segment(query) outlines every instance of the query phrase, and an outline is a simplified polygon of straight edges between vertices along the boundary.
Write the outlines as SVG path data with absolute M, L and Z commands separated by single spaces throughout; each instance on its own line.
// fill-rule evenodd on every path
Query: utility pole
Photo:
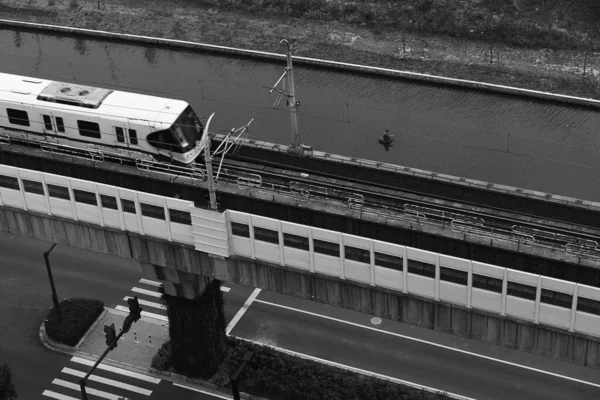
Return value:
M 296 100 L 295 93 L 291 49 L 288 40 L 282 39 L 279 44 L 285 43 L 287 47 L 287 66 L 284 73 L 271 89 L 269 93 L 272 93 L 273 90 L 277 90 L 281 95 L 285 95 L 287 97 L 286 104 L 289 108 L 291 120 L 291 132 L 292 140 L 287 152 L 302 154 L 303 148 L 300 138 L 298 125 L 297 112 L 300 102 Z M 285 76 L 289 87 L 289 92 L 281 91 L 275 88 Z
M 43 253 L 43 255 L 51 287 L 52 293 L 52 298 L 54 306 L 58 313 L 59 321 L 61 320 L 61 316 L 59 303 L 51 270 L 49 259 L 49 255 L 53 248 L 58 244 L 54 243 L 49 250 Z
M 212 157 L 210 153 L 211 149 L 211 139 L 209 135 L 208 129 L 211 121 L 215 113 L 212 113 L 208 119 L 205 125 L 203 134 L 200 146 L 204 146 L 205 163 L 207 172 L 208 186 L 210 205 L 211 210 L 217 211 L 216 193 L 215 193 L 213 173 L 212 166 Z

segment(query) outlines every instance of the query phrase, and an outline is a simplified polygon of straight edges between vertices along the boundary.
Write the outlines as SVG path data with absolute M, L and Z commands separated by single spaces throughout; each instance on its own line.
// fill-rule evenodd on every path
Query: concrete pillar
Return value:
M 284 236 L 282 230 L 282 224 L 280 219 L 278 222 L 278 236 L 280 255 L 280 264 L 281 266 L 285 266 L 284 252 Z
M 538 275 L 538 280 L 536 294 L 535 306 L 534 323 L 538 324 L 539 322 L 540 303 L 541 299 L 542 281 L 542 277 Z
M 408 276 L 407 274 L 408 272 L 407 247 L 403 245 L 403 293 L 408 293 L 407 286 L 407 282 Z
M 501 314 L 502 316 L 506 316 L 506 312 L 507 292 L 507 287 L 508 269 L 506 268 L 505 267 L 503 276 L 502 293 Z
M 100 224 L 103 228 L 105 226 L 103 214 L 103 209 L 102 204 L 101 197 L 98 190 L 98 185 L 94 185 L 97 205 L 99 218 L 100 220 Z
M 370 270 L 371 274 L 370 279 L 371 277 L 371 281 L 370 285 L 375 286 L 375 257 L 374 246 L 374 242 L 372 239 L 370 242 Z
M 138 220 L 139 232 L 140 234 L 145 235 L 143 224 L 142 214 L 141 207 L 139 200 L 138 192 L 136 191 L 134 195 L 134 201 L 136 212 L 137 222 Z
M 230 215 L 229 210 L 226 210 L 223 214 L 224 216 L 227 233 L 227 237 L 228 239 L 227 243 L 228 249 L 228 254 L 232 255 L 233 253 L 234 255 L 233 248 L 232 230 L 231 226 Z M 194 208 L 193 203 L 189 205 L 191 215 L 192 213 L 193 215 L 193 210 L 196 209 Z
M 576 317 L 578 298 L 578 294 L 579 284 L 576 283 L 574 287 L 573 295 L 572 300 L 572 304 L 570 322 L 570 326 L 569 331 L 574 333 L 575 329 Z
M 167 238 L 169 241 L 173 241 L 172 236 L 171 223 L 170 218 L 170 214 L 169 212 L 167 199 L 165 196 L 163 199 L 163 207 L 165 216 L 165 220 L 167 233 Z
M 48 213 L 48 215 L 53 215 L 50 206 L 49 197 L 49 193 L 45 179 L 45 175 L 43 172 L 41 175 L 41 179 L 43 187 L 45 198 L 45 202 L 47 207 Z M 2 204 L 0 199 L 0 205 Z
M 314 273 L 315 271 L 314 252 L 313 233 L 313 229 L 309 227 L 309 254 L 310 268 L 310 272 Z
M 67 182 L 68 184 L 68 188 L 72 209 L 74 220 L 79 221 L 79 220 L 76 208 L 74 192 L 72 188 L 71 181 L 69 178 Z
M 28 209 L 25 197 L 24 185 L 20 176 L 19 169 L 16 170 L 17 174 L 17 177 L 20 191 L 22 200 L 23 209 L 26 211 L 28 211 Z
M 340 263 L 340 279 L 345 279 L 345 256 L 344 239 L 343 241 L 344 236 L 341 232 L 339 235 L 340 239 L 339 240 Z
M 249 233 L 250 239 L 251 258 L 254 260 L 256 259 L 255 252 L 254 228 L 253 226 L 252 219 L 252 215 L 248 214 L 246 214 L 248 218 Z
M 468 278 L 467 287 L 467 307 L 468 309 L 472 308 L 472 291 L 473 271 L 473 263 L 471 259 L 469 262 Z
M 124 217 L 124 213 L 123 208 L 121 203 L 120 192 L 118 188 L 115 188 L 115 196 L 117 204 L 118 211 L 121 229 L 122 230 L 126 231 L 126 227 Z
M 434 299 L 439 302 L 439 294 L 440 288 L 439 290 L 440 282 L 440 263 L 439 259 L 440 259 L 439 253 L 436 254 L 435 269 L 435 295 Z

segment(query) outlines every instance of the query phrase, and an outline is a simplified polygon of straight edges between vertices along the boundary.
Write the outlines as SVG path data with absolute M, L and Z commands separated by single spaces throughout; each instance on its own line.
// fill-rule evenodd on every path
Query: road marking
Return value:
M 96 368 L 115 373 L 137 379 L 151 383 L 156 384 L 160 383 L 161 379 L 127 370 L 100 363 Z M 88 366 L 93 366 L 96 362 L 78 357 L 72 357 L 71 361 Z
M 221 291 L 225 292 L 229 292 L 231 289 L 232 288 L 221 286 Z
M 131 289 L 133 290 L 132 291 L 137 293 L 144 294 L 150 296 L 159 298 L 162 297 L 162 294 L 158 292 L 135 287 Z
M 244 304 L 227 326 L 226 331 L 226 335 L 229 335 L 231 331 L 239 321 L 245 313 L 261 291 L 261 288 L 256 288 L 248 298 Z
M 220 398 L 218 399 L 230 400 L 233 398 L 221 395 L 191 387 L 183 385 L 177 383 L 173 383 L 173 385 L 179 387 L 183 388 L 197 392 L 209 395 L 213 397 Z
M 146 279 L 143 278 L 139 280 L 139 283 L 145 284 L 156 287 L 161 287 L 162 285 L 162 283 Z
M 61 400 L 79 400 L 81 399 L 62 394 L 47 390 L 46 390 L 41 394 L 43 395 L 54 399 Z
M 346 370 L 365 375 L 372 376 L 377 378 L 412 387 L 430 392 L 437 393 L 443 392 L 449 397 L 460 400 L 476 400 L 476 399 L 449 392 L 415 383 L 384 375 L 357 368 L 327 360 L 292 351 L 274 346 L 239 337 L 235 337 L 241 340 L 269 347 L 281 352 L 294 356 L 326 364 Z
M 590 382 L 570 377 L 547 371 L 507 361 L 471 352 L 416 338 L 364 325 L 306 311 L 270 302 L 256 299 L 256 302 L 297 312 L 302 313 L 337 322 L 369 330 L 390 335 L 396 337 L 413 341 L 456 352 L 473 356 L 492 361 L 548 375 L 587 385 L 600 388 L 600 384 Z
M 110 400 L 119 400 L 119 397 L 123 396 L 116 395 L 106 392 L 91 388 L 86 387 L 86 391 L 88 395 L 91 395 L 104 398 Z M 80 389 L 80 385 L 59 379 L 54 379 L 52 382 L 53 384 L 74 390 L 79 391 Z
M 166 305 L 158 303 L 148 301 L 140 299 L 138 299 L 139 304 L 142 305 L 149 307 L 157 308 L 160 309 L 165 310 L 167 309 Z M 133 297 L 127 296 L 122 299 L 125 301 L 132 298 Z
M 152 390 L 142 388 L 110 379 L 101 377 L 94 375 L 90 375 L 87 380 L 95 381 L 106 385 L 113 386 L 126 390 L 148 396 L 152 395 Z M 65 367 L 61 372 L 81 378 L 85 377 L 86 373 L 84 372 Z
M 142 311 L 140 316 L 157 319 L 163 321 L 167 321 L 168 323 L 168 318 L 169 317 L 158 314 Z M 129 308 L 127 307 L 122 306 L 118 305 L 117 307 L 116 305 L 116 310 L 125 312 L 129 313 Z

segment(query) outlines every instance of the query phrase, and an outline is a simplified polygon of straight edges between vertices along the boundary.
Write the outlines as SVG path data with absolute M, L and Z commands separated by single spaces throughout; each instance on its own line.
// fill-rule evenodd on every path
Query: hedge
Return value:
M 102 312 L 104 308 L 104 302 L 97 300 L 78 298 L 73 298 L 60 302 L 61 320 L 59 321 L 57 309 L 53 308 L 50 311 L 45 322 L 45 327 L 47 335 L 54 340 L 70 346 L 75 346 L 81 339 L 90 327 L 96 320 Z
M 14 400 L 18 398 L 18 396 L 13 382 L 12 381 L 12 372 L 10 368 L 7 364 L 2 364 L 0 367 L 0 400 Z
M 230 347 L 227 356 L 209 382 L 225 388 L 230 388 L 230 377 L 240 364 L 246 352 L 251 351 L 255 353 L 240 379 L 240 391 L 274 400 L 329 400 L 333 399 L 346 400 L 446 400 L 450 398 L 443 393 L 433 393 L 348 371 L 317 362 L 285 354 L 268 347 L 251 343 L 230 337 L 228 343 Z M 152 367 L 162 370 L 172 370 L 172 365 L 170 354 L 171 348 L 168 341 L 159 350 L 152 361 Z

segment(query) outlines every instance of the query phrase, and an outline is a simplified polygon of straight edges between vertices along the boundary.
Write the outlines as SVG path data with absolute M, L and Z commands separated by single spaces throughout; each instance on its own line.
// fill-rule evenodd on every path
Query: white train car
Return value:
M 201 139 L 203 132 L 202 124 L 188 103 L 184 101 L 41 79 L 0 73 L 0 136 L 57 144 L 98 151 L 108 155 L 114 155 L 124 158 L 151 158 L 185 164 L 191 164 L 202 151 Z

